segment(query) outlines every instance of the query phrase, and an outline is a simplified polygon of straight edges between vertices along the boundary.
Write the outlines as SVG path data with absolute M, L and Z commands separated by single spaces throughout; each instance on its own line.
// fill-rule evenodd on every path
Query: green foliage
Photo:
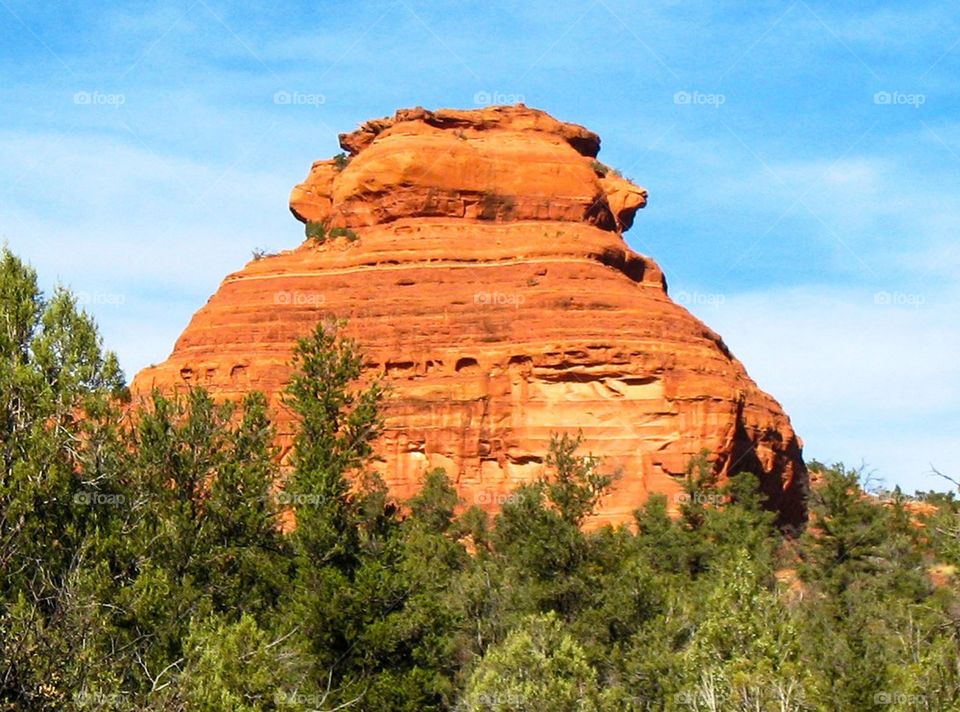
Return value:
M 326 222 L 312 221 L 305 222 L 305 237 L 314 241 L 319 244 L 323 244 L 326 240 L 328 236 L 328 227 Z
M 491 192 L 488 192 L 481 195 L 479 202 L 478 218 L 482 220 L 488 220 L 492 221 L 497 219 L 510 220 L 514 216 L 515 210 L 515 201 L 510 197 Z
M 591 165 L 596 174 L 601 177 L 606 177 L 609 173 L 618 177 L 622 177 L 622 174 L 618 170 L 603 163 L 598 160 L 594 160 Z
M 70 625 L 88 617 L 75 595 L 90 548 L 87 540 L 106 524 L 103 512 L 89 505 L 91 498 L 115 498 L 121 476 L 114 465 L 120 454 L 111 437 L 119 416 L 115 403 L 124 396 L 123 378 L 113 354 L 104 351 L 94 324 L 69 293 L 59 287 L 49 299 L 40 292 L 35 272 L 4 248 L 0 259 L 0 456 L 3 460 L 0 476 L 0 645 L 0 708 L 55 709 L 69 697 L 68 688 L 78 683 L 73 666 L 59 664 L 82 641 L 83 633 Z
M 373 468 L 373 442 L 382 431 L 382 386 L 364 377 L 359 347 L 332 325 L 320 325 L 297 344 L 283 403 L 297 423 L 293 449 L 281 468 L 267 400 L 256 393 L 235 404 L 217 403 L 201 388 L 169 397 L 158 393 L 127 412 L 123 378 L 90 319 L 65 289 L 45 298 L 31 269 L 5 250 L 0 263 L 0 564 L 0 710 L 15 710 L 493 710 L 960 710 L 960 605 L 955 571 L 960 564 L 960 504 L 953 494 L 868 494 L 859 472 L 816 464 L 820 482 L 810 495 L 811 524 L 800 538 L 786 538 L 775 526 L 756 476 L 745 472 L 723 480 L 707 452 L 693 459 L 676 496 L 652 495 L 635 514 L 633 526 L 591 528 L 591 515 L 617 481 L 596 458 L 579 453 L 582 438 L 560 433 L 551 440 L 542 477 L 514 489 L 496 516 L 464 506 L 445 472 L 431 469 L 412 498 L 397 503 Z
M 515 712 L 565 712 L 572 709 L 590 712 L 600 709 L 599 702 L 600 695 L 596 671 L 591 666 L 583 649 L 565 629 L 554 613 L 525 618 L 513 629 L 504 642 L 489 649 L 472 674 L 464 695 L 464 709 L 474 712 L 493 709 Z
M 349 228 L 339 227 L 330 228 L 328 235 L 331 238 L 344 237 L 351 242 L 355 241 L 359 238 L 358 234 Z
M 295 504 L 302 502 L 306 506 L 295 506 L 298 526 L 293 537 L 302 556 L 346 562 L 354 553 L 352 524 L 357 502 L 350 492 L 349 474 L 360 470 L 372 452 L 371 443 L 383 428 L 378 408 L 383 389 L 376 383 L 363 390 L 354 390 L 351 385 L 360 376 L 362 361 L 354 341 L 338 339 L 335 326 L 319 324 L 311 335 L 300 340 L 295 350 L 293 361 L 294 373 L 286 389 L 285 402 L 297 419 L 298 429 L 291 461 L 294 470 L 283 488 Z
M 334 166 L 337 171 L 343 171 L 349 164 L 351 159 L 346 153 L 340 152 L 333 157 Z
M 720 504 L 717 487 L 717 472 L 708 459 L 709 452 L 700 452 L 687 466 L 686 475 L 683 485 L 683 495 L 680 509 L 683 521 L 689 529 L 694 530 L 701 528 L 705 523 L 708 509 L 714 508 Z
M 823 472 L 823 484 L 814 491 L 811 503 L 812 523 L 805 537 L 807 555 L 802 571 L 807 580 L 817 580 L 832 594 L 840 594 L 861 576 L 879 573 L 878 567 L 881 563 L 880 550 L 887 535 L 885 513 L 866 498 L 860 486 L 860 473 L 840 466 Z
M 521 605 L 533 605 L 535 610 L 556 610 L 570 617 L 584 604 L 587 581 L 577 573 L 587 564 L 588 541 L 580 525 L 599 499 L 611 486 L 613 478 L 596 472 L 598 461 L 591 457 L 577 457 L 573 454 L 581 439 L 565 435 L 552 439 L 546 463 L 554 475 L 519 487 L 505 504 L 496 520 L 492 540 L 494 550 L 525 584 L 520 592 L 528 600 L 520 601 Z
M 579 526 L 589 514 L 593 512 L 600 499 L 610 488 L 616 478 L 610 475 L 599 473 L 600 460 L 592 456 L 579 457 L 575 454 L 582 442 L 582 433 L 574 438 L 565 433 L 558 438 L 553 438 L 545 461 L 546 467 L 554 469 L 555 477 L 545 482 L 545 493 L 547 498 L 556 508 L 564 522 Z
M 191 624 L 185 638 L 183 671 L 172 688 L 160 694 L 168 709 L 181 707 L 199 712 L 220 712 L 227 709 L 242 712 L 256 712 L 263 709 L 312 710 L 323 697 L 310 684 L 301 653 L 292 647 L 285 636 L 274 638 L 259 626 L 254 617 L 244 614 L 237 622 L 230 622 L 215 616 Z
M 341 237 L 345 237 L 348 241 L 353 242 L 359 239 L 359 235 L 351 229 L 343 227 L 329 227 L 327 222 L 318 222 L 310 221 L 305 224 L 305 234 L 308 239 L 312 239 L 318 244 L 323 244 L 329 239 L 335 239 Z

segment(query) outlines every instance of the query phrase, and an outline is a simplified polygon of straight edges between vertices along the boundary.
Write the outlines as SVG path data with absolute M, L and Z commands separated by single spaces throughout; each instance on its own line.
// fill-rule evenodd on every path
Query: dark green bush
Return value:
M 335 168 L 339 171 L 342 171 L 349 165 L 351 158 L 346 154 L 342 152 L 335 155 L 333 159 Z
M 345 237 L 351 242 L 357 240 L 359 236 L 352 229 L 341 227 L 335 227 L 330 229 L 328 234 L 330 238 Z
M 499 219 L 509 220 L 514 216 L 515 208 L 515 201 L 510 197 L 491 192 L 483 194 L 480 199 L 478 215 L 479 219 L 493 221 Z
M 308 239 L 311 239 L 320 244 L 325 242 L 328 236 L 328 228 L 326 222 L 318 222 L 308 221 L 305 225 L 305 234 Z

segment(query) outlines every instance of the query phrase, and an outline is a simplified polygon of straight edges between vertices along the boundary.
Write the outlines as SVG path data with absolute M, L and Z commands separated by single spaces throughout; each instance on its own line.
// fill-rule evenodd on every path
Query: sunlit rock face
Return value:
M 519 105 L 465 111 L 409 109 L 339 137 L 349 159 L 318 161 L 291 194 L 290 209 L 300 221 L 324 226 L 326 241 L 307 240 L 294 249 L 258 259 L 230 276 L 195 315 L 165 363 L 145 369 L 134 379 L 134 393 L 203 385 L 219 397 L 236 398 L 254 388 L 270 395 L 284 448 L 289 448 L 292 422 L 279 400 L 295 341 L 323 318 L 343 317 L 366 355 L 366 378 L 382 378 L 389 386 L 385 431 L 377 444 L 377 467 L 397 497 L 414 494 L 426 469 L 444 467 L 466 503 L 496 510 L 516 485 L 541 475 L 551 433 L 584 433 L 584 447 L 621 475 L 590 524 L 626 522 L 651 493 L 665 493 L 673 510 L 678 506 L 684 472 L 691 458 L 705 449 L 721 478 L 746 469 L 754 472 L 785 523 L 802 522 L 807 478 L 799 441 L 779 403 L 758 388 L 718 335 L 669 298 L 661 270 L 653 260 L 630 250 L 621 236 L 647 201 L 647 192 L 596 161 L 600 138 L 583 127 L 557 121 L 545 113 Z

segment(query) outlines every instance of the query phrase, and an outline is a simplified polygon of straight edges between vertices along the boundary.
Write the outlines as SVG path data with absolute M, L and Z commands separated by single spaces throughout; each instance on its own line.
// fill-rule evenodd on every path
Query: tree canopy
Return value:
M 778 531 L 754 476 L 746 472 L 719 483 L 706 457 L 692 460 L 677 504 L 655 494 L 636 511 L 633 526 L 583 527 L 619 476 L 583 450 L 576 428 L 553 437 L 541 479 L 518 487 L 495 517 L 461 502 L 446 472 L 429 470 L 412 499 L 396 502 L 372 465 L 373 445 L 382 428 L 383 385 L 364 377 L 360 347 L 331 323 L 321 323 L 297 345 L 283 405 L 294 413 L 297 432 L 290 464 L 280 467 L 267 399 L 255 392 L 236 403 L 219 403 L 200 388 L 131 404 L 115 357 L 103 347 L 94 323 L 65 288 L 45 297 L 32 269 L 5 249 L 0 257 L 0 640 L 0 710 L 393 710 L 608 711 L 619 710 L 960 710 L 960 603 L 956 571 L 960 563 L 960 505 L 953 494 L 869 495 L 859 471 L 813 464 L 819 483 L 810 494 L 810 524 L 799 538 Z

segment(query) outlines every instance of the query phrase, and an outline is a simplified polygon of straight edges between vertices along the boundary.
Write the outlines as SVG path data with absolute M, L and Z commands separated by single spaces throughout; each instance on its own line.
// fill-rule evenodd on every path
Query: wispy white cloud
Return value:
M 57 280 L 89 298 L 88 308 L 99 319 L 110 345 L 118 351 L 123 366 L 130 374 L 168 352 L 179 331 L 225 275 L 249 261 L 253 248 L 282 249 L 302 241 L 302 229 L 285 208 L 291 178 L 259 168 L 257 155 L 237 165 L 208 164 L 170 155 L 161 155 L 113 138 L 0 133 L 0 164 L 20 167 L 15 184 L 6 184 L 0 199 L 0 234 L 13 250 L 33 263 L 48 287 Z

